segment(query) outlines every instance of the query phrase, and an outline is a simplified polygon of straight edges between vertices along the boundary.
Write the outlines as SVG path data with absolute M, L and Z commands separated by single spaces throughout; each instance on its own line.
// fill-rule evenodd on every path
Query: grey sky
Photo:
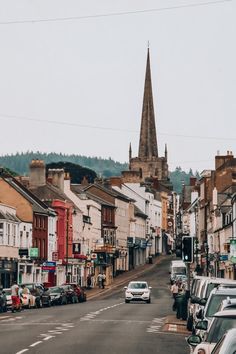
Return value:
M 235 47 L 236 25 L 236 0 L 228 1 L 201 6 L 184 6 L 212 2 L 207 0 L 99 0 L 40 0 L 36 1 L 0 0 L 0 99 L 1 155 L 30 150 L 34 151 L 71 153 L 109 158 L 122 162 L 128 161 L 128 143 L 132 143 L 133 156 L 137 156 L 147 49 L 147 42 L 150 41 L 151 68 L 159 154 L 163 156 L 165 142 L 168 146 L 170 170 L 179 165 L 185 170 L 191 168 L 201 170 L 214 167 L 214 157 L 218 149 L 222 154 L 231 149 L 235 155 L 236 131 L 236 51 Z M 84 16 L 155 9 L 163 10 L 117 16 L 78 18 Z M 67 18 L 78 17 L 77 19 L 39 22 L 27 22 L 31 20 Z M 46 121 L 56 121 L 69 124 L 58 124 Z M 217 137 L 220 139 L 207 139 L 203 137 Z

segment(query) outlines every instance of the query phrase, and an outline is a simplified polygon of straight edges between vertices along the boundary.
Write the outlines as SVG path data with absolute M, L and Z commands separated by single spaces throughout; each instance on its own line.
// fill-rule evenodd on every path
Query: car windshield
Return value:
M 226 295 L 220 294 L 214 294 L 210 299 L 210 301 L 207 307 L 206 312 L 206 317 L 211 317 L 219 310 L 222 300 L 226 299 L 229 295 L 225 294 Z M 236 294 L 234 295 L 230 295 L 230 298 L 236 298 Z
M 217 318 L 214 318 L 213 322 L 206 337 L 206 342 L 213 343 L 214 343 L 218 342 L 225 332 L 232 328 L 236 328 L 236 318 L 219 317 L 215 317 Z
M 184 267 L 173 267 L 173 273 L 176 274 L 184 274 L 185 276 L 186 272 L 186 268 Z
M 49 291 L 51 293 L 61 293 L 62 289 L 58 287 L 52 287 L 54 288 L 50 288 Z
M 130 283 L 128 286 L 128 288 L 133 289 L 143 289 L 147 288 L 147 283 Z

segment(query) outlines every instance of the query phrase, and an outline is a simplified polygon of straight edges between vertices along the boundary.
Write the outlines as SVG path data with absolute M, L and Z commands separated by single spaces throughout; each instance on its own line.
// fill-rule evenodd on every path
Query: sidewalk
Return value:
M 154 258 L 153 259 L 153 263 L 151 264 L 147 264 L 149 263 L 136 267 L 136 268 L 126 272 L 114 278 L 112 284 L 109 284 L 111 285 L 105 287 L 105 289 L 99 289 L 98 286 L 86 291 L 88 301 L 89 300 L 98 297 L 107 293 L 113 289 L 123 285 L 127 285 L 129 281 L 133 280 L 139 277 L 143 274 L 144 274 L 148 271 L 155 268 L 157 266 L 156 265 L 160 264 L 162 260 L 169 256 L 166 256 L 161 255 Z

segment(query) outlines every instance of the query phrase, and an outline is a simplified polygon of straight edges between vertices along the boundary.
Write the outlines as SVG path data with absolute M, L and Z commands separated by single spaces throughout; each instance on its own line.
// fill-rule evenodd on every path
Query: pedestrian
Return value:
M 101 272 L 100 272 L 97 277 L 97 280 L 99 288 L 102 288 L 102 280 L 103 276 Z
M 16 281 L 13 281 L 13 284 L 11 288 L 11 292 L 12 306 L 12 312 L 19 311 L 21 307 L 21 305 L 19 293 L 19 286 L 18 286 Z
M 88 273 L 87 280 L 87 289 L 90 289 L 91 287 L 92 282 L 91 277 L 90 273 L 89 275 Z
M 179 290 L 178 284 L 177 281 L 171 286 L 171 291 L 174 301 L 172 306 L 172 310 L 175 311 L 176 311 L 176 298 L 178 294 Z
M 106 276 L 104 272 L 102 274 L 102 287 L 104 290 L 105 286 Z

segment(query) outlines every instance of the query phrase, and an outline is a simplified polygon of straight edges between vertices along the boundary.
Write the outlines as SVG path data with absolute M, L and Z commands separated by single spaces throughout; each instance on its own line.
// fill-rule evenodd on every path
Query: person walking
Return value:
M 92 275 L 88 274 L 87 279 L 87 289 L 91 289 L 91 287 L 92 281 L 91 276 Z
M 173 282 L 175 283 L 171 286 L 171 292 L 174 300 L 172 308 L 173 311 L 176 311 L 176 298 L 178 294 L 179 290 L 179 287 L 177 282 Z
M 12 306 L 12 312 L 19 311 L 21 307 L 21 305 L 19 293 L 19 286 L 18 286 L 16 281 L 13 281 L 13 284 L 11 288 L 11 292 Z
M 97 277 L 97 280 L 99 288 L 102 288 L 102 280 L 103 276 L 101 272 L 100 272 Z
M 104 290 L 105 286 L 106 276 L 104 272 L 102 274 L 102 287 Z

